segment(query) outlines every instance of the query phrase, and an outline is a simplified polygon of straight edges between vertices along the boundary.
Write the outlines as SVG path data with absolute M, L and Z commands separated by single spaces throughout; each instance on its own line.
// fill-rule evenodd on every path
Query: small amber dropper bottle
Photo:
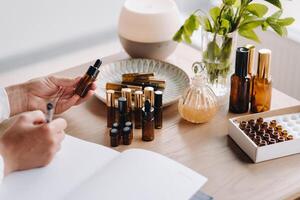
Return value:
M 144 104 L 143 113 L 142 130 L 142 140 L 145 141 L 150 141 L 154 140 L 154 109 L 151 105 L 151 103 L 149 99 L 146 99 L 145 103 Z
M 75 94 L 76 94 L 83 98 L 84 97 L 85 97 L 90 89 L 90 88 L 92 84 L 96 79 L 99 73 L 99 67 L 101 66 L 102 62 L 102 61 L 98 59 L 93 66 L 90 66 L 88 70 L 84 76 L 82 77 L 77 86 L 75 90 Z

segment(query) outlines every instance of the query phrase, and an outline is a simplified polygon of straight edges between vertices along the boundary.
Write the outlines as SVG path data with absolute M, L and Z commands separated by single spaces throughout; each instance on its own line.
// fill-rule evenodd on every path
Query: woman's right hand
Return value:
M 50 163 L 56 153 L 60 148 L 61 143 L 65 136 L 64 129 L 68 126 L 65 120 L 61 118 L 56 119 L 49 123 L 46 123 L 45 114 L 44 116 L 43 112 L 38 110 L 39 111 L 35 111 L 23 113 L 16 117 L 15 121 L 13 123 L 5 132 L 0 138 L 0 153 L 3 158 L 5 166 L 5 175 L 6 175 L 14 171 L 31 169 L 45 166 Z

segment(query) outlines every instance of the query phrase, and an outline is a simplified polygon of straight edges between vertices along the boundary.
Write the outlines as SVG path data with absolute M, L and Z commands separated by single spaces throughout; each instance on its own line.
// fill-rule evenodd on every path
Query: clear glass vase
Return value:
M 202 56 L 202 60 L 205 64 L 207 71 L 208 77 L 208 81 L 210 85 L 217 97 L 219 105 L 224 105 L 228 100 L 230 85 L 230 75 L 233 70 L 234 52 L 236 48 L 236 39 L 237 35 L 235 32 L 225 36 L 205 31 L 206 30 L 202 29 L 201 36 L 202 43 L 201 44 Z
M 203 123 L 207 122 L 212 119 L 215 115 L 218 109 L 218 105 L 217 98 L 213 91 L 210 87 L 207 82 L 207 73 L 205 69 L 203 64 L 196 62 L 193 66 L 193 71 L 195 72 L 195 76 L 192 79 L 190 87 L 187 89 L 180 99 L 178 105 L 178 110 L 182 118 L 190 122 L 195 123 Z

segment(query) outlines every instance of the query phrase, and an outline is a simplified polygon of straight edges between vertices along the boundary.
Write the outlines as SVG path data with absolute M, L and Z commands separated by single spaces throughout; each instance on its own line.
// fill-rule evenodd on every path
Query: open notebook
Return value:
M 103 146 L 83 141 L 67 135 L 64 141 L 61 150 L 50 164 L 43 168 L 13 173 L 5 178 L 0 188 L 0 200 L 58 200 L 62 199 L 79 200 L 87 199 L 91 200 L 98 199 L 103 199 L 107 200 L 114 199 L 170 199 L 174 200 L 179 199 L 188 199 L 193 196 L 206 181 L 207 179 L 204 177 L 178 163 L 156 153 L 138 149 L 133 149 L 125 151 L 121 153 Z

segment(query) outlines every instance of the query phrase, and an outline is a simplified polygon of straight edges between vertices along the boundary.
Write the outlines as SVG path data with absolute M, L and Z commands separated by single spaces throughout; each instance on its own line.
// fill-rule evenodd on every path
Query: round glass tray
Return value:
M 129 73 L 141 73 L 154 72 L 155 78 L 166 81 L 166 88 L 164 89 L 163 104 L 165 106 L 170 105 L 177 102 L 180 97 L 183 93 L 185 89 L 189 86 L 189 78 L 187 74 L 183 70 L 176 66 L 165 62 L 156 60 L 148 59 L 127 59 L 107 64 L 100 67 L 100 72 L 98 76 L 97 87 L 95 94 L 101 101 L 106 102 L 106 83 L 109 82 L 117 83 L 121 83 L 122 78 L 122 74 Z

